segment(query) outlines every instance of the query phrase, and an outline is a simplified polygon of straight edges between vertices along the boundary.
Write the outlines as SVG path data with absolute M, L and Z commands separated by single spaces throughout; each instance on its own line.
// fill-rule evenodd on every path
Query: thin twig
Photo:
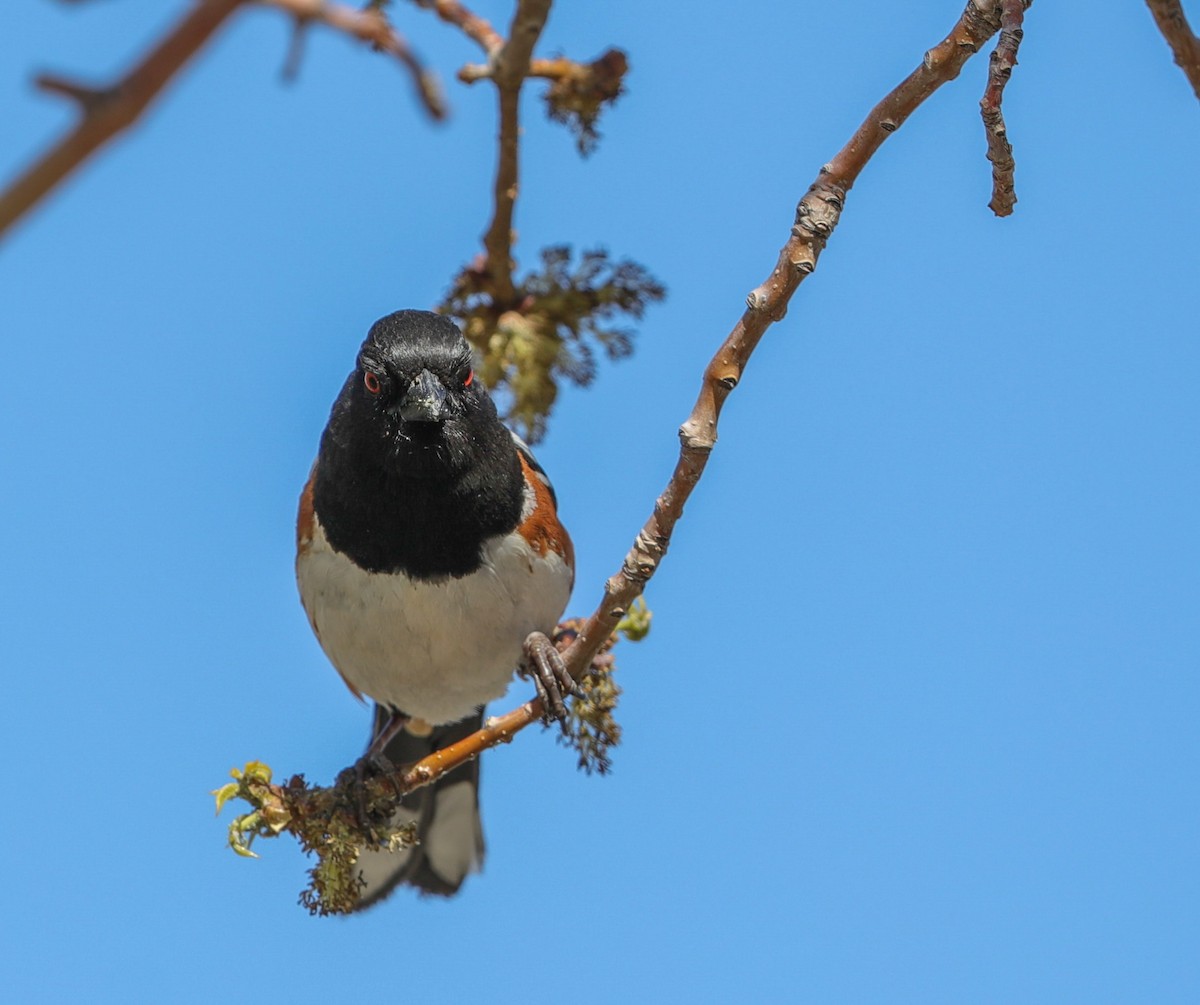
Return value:
M 243 0 L 200 0 L 124 78 L 108 88 L 96 89 L 69 82 L 58 76 L 43 76 L 37 83 L 43 89 L 69 97 L 80 105 L 82 115 L 76 126 L 11 184 L 0 196 L 0 235 L 24 215 L 102 145 L 135 122 L 158 93 L 241 4 Z
M 527 77 L 558 81 L 575 77 L 587 72 L 588 64 L 581 64 L 564 56 L 550 59 L 532 59 Z M 467 64 L 458 71 L 457 76 L 460 81 L 467 84 L 473 84 L 492 77 L 493 71 L 492 66 L 481 64 Z
M 304 58 L 308 31 L 310 23 L 307 19 L 295 18 L 289 46 L 281 72 L 281 77 L 285 82 L 292 83 L 299 77 L 300 69 Z
M 840 216 L 846 195 L 876 150 L 932 92 L 958 75 L 965 62 L 1001 28 L 1002 0 L 971 0 L 949 36 L 924 55 L 923 63 L 875 107 L 840 152 L 824 167 L 797 207 L 795 224 L 768 279 L 748 295 L 746 311 L 709 362 L 694 409 L 679 430 L 681 448 L 676 468 L 618 572 L 607 581 L 602 601 L 563 655 L 572 674 L 578 681 L 661 563 L 683 508 L 702 475 L 716 440 L 719 414 L 726 398 L 740 381 L 748 359 L 770 325 L 784 316 L 789 301 L 803 279 L 811 274 Z M 430 783 L 489 748 L 511 740 L 517 732 L 541 718 L 541 703 L 536 699 L 488 722 L 483 730 L 421 760 L 398 775 L 377 777 L 366 784 L 368 799 L 395 799 L 395 789 L 406 792 Z M 283 786 L 271 786 L 272 797 L 283 801 L 293 816 L 302 815 L 305 799 L 320 800 L 328 789 L 290 790 Z
M 512 253 L 514 207 L 518 193 L 519 113 L 519 96 L 522 85 L 529 73 L 532 50 L 544 27 L 553 0 L 519 0 L 507 41 L 494 53 L 492 78 L 498 90 L 499 106 L 498 160 L 494 188 L 494 213 L 483 240 L 487 257 L 486 270 L 492 282 L 493 301 L 503 310 L 512 306 L 515 296 Z
M 988 80 L 980 105 L 981 114 L 987 139 L 987 158 L 992 163 L 993 189 L 989 206 L 997 216 L 1011 216 L 1016 200 L 1014 183 L 1015 164 L 1002 110 L 1002 100 L 1005 87 L 1017 62 L 1017 54 L 1023 34 L 1023 15 L 1032 0 L 1002 0 L 1002 7 L 1000 36 L 990 58 Z
M 60 95 L 77 103 L 83 114 L 106 101 L 112 95 L 109 90 L 84 84 L 78 81 L 51 73 L 42 73 L 35 78 L 35 87 L 48 93 Z
M 1180 66 L 1190 83 L 1197 98 L 1200 99 L 1200 40 L 1192 30 L 1182 8 L 1181 0 L 1147 0 L 1147 4 L 1160 31 L 1173 51 L 1176 64 Z
M 411 76 L 423 108 L 436 121 L 446 117 L 446 108 L 440 85 L 435 74 L 421 64 L 404 38 L 399 35 L 382 12 L 372 9 L 360 10 L 341 4 L 328 3 L 323 0 L 259 0 L 263 5 L 273 7 L 292 15 L 299 24 L 320 23 L 360 41 L 368 43 L 378 50 L 394 57 L 404 66 Z
M 489 57 L 496 53 L 504 44 L 504 40 L 487 20 L 475 14 L 457 0 L 414 0 L 417 6 L 433 11 L 442 20 L 459 28 L 480 46 Z

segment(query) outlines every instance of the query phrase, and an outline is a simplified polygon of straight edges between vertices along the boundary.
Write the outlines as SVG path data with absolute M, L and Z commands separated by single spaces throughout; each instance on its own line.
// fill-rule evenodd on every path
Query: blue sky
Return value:
M 279 83 L 289 29 L 272 11 L 244 11 L 131 134 L 106 150 L 0 244 L 0 511 L 7 527 L 0 655 L 7 673 L 0 732 L 10 789 L 5 830 L 7 990 L 18 1001 L 200 1002 L 261 993 L 314 1002 L 362 996 L 539 1001 L 1192 1002 L 1200 995 L 1197 768 L 1200 707 L 1200 356 L 1196 288 L 1200 108 L 1142 5 L 1034 5 L 1005 106 L 1018 164 L 1016 215 L 993 219 L 978 107 L 985 56 L 923 106 L 870 163 L 817 270 L 761 347 L 722 418 L 721 441 L 648 596 L 656 618 L 649 640 L 619 652 L 626 738 L 609 779 L 584 778 L 549 735 L 531 731 L 484 762 L 488 866 L 453 903 L 397 898 L 362 919 L 314 920 L 295 904 L 306 862 L 290 844 L 269 843 L 256 863 L 230 855 L 207 793 L 249 758 L 325 780 L 359 755 L 368 721 L 311 639 L 292 579 L 293 509 L 329 408 L 368 324 L 393 309 L 435 304 L 486 226 L 493 157 L 492 95 L 451 80 L 476 51 L 453 31 L 401 3 L 399 25 L 446 78 L 454 119 L 427 124 L 394 65 L 314 30 L 298 83 Z M 670 287 L 669 301 L 647 313 L 633 360 L 604 368 L 592 390 L 564 392 L 538 456 L 554 479 L 580 557 L 573 611 L 590 611 L 669 474 L 702 367 L 774 262 L 800 195 L 869 109 L 955 22 L 956 3 L 635 5 L 558 3 L 539 51 L 591 58 L 612 44 L 630 52 L 629 92 L 602 123 L 603 144 L 587 162 L 529 94 L 518 257 L 562 241 L 637 258 Z M 127 2 L 11 5 L 0 16 L 0 177 L 9 177 L 68 124 L 70 111 L 27 85 L 46 67 L 103 81 L 128 64 L 186 5 Z M 507 24 L 509 5 L 491 1 L 478 11 Z

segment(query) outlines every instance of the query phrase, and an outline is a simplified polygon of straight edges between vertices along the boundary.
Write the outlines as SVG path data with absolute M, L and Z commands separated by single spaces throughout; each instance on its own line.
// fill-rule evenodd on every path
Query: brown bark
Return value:
M 993 179 L 993 193 L 989 206 L 997 216 L 1010 216 L 1016 201 L 1014 178 L 1015 164 L 1002 110 L 1002 100 L 1005 87 L 1017 62 L 1017 54 L 1023 34 L 1023 15 L 1032 0 L 1004 0 L 999 40 L 990 58 L 988 81 L 980 106 L 988 144 L 987 158 L 992 163 Z
M 727 396 L 739 384 L 747 361 L 769 326 L 782 318 L 797 287 L 813 271 L 827 241 L 836 226 L 848 192 L 876 150 L 934 90 L 957 77 L 964 63 L 1001 29 L 1002 0 L 971 0 L 949 35 L 925 54 L 922 64 L 875 106 L 847 143 L 821 171 L 798 206 L 792 231 L 766 281 L 748 295 L 746 311 L 708 364 L 694 409 L 679 430 L 681 446 L 675 469 L 618 571 L 607 581 L 602 600 L 563 656 L 574 678 L 579 679 L 658 568 L 685 505 L 703 473 L 716 440 L 719 415 Z M 417 763 L 394 779 L 404 792 L 427 784 L 495 744 L 511 741 L 515 733 L 541 718 L 541 704 L 535 699 L 500 717 L 491 719 L 483 730 Z M 379 779 L 377 794 L 386 792 L 390 780 Z
M 485 268 L 491 280 L 493 298 L 499 311 L 514 307 L 515 294 L 512 253 L 514 212 L 519 182 L 519 100 L 521 88 L 529 73 L 533 47 L 543 30 L 552 0 L 520 0 L 514 15 L 509 38 L 494 54 L 491 75 L 498 89 L 499 108 L 498 162 L 494 186 L 494 212 L 483 239 L 487 260 Z
M 245 0 L 199 0 L 124 78 L 104 88 L 93 88 L 57 75 L 43 75 L 35 81 L 41 89 L 67 97 L 78 104 L 82 115 L 74 128 L 33 164 L 0 195 L 0 235 L 33 208 L 99 148 L 133 124 L 171 80 Z M 445 109 L 437 79 L 420 64 L 404 40 L 392 29 L 382 14 L 316 0 L 258 0 L 292 15 L 300 25 L 318 22 L 366 43 L 396 58 L 411 74 L 423 107 L 436 120 L 444 117 Z
M 1197 98 L 1200 99 L 1200 39 L 1194 34 L 1184 13 L 1180 0 L 1147 0 L 1147 4 L 1160 31 L 1172 49 L 1176 64 L 1180 66 L 1190 83 Z
M 134 123 L 163 88 L 241 4 L 243 0 L 200 0 L 124 78 L 107 88 L 93 89 L 56 76 L 42 76 L 37 82 L 42 89 L 63 95 L 77 102 L 83 115 L 76 126 L 11 184 L 0 196 L 0 235 L 23 216 L 101 146 Z

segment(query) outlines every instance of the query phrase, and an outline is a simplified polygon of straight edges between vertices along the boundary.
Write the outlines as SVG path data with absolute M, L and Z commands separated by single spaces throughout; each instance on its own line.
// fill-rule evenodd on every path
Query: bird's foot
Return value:
M 546 635 L 540 632 L 533 632 L 526 639 L 523 645 L 524 660 L 518 671 L 521 676 L 532 679 L 543 710 L 543 722 L 548 725 L 556 719 L 565 730 L 568 715 L 564 698 L 579 694 L 578 685 L 570 675 L 560 653 Z
M 360 827 L 366 834 L 371 829 L 371 816 L 368 809 L 366 795 L 366 783 L 376 776 L 391 776 L 397 768 L 384 752 L 389 743 L 405 726 L 409 720 L 407 716 L 392 712 L 373 738 L 366 751 L 353 765 L 353 782 L 351 787 L 353 794 L 355 814 Z
M 372 815 L 368 806 L 367 793 L 367 786 L 375 777 L 391 775 L 395 771 L 395 767 L 389 759 L 381 754 L 374 754 L 368 751 L 340 776 L 338 780 L 340 784 L 347 773 L 351 775 L 347 788 L 347 796 L 351 802 L 356 821 L 360 830 L 365 834 L 371 834 L 374 826 L 380 819 L 378 814 Z

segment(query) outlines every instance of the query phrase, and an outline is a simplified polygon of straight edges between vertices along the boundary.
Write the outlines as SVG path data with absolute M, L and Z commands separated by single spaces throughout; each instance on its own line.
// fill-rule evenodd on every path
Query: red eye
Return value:
M 364 372 L 364 385 L 367 391 L 373 395 L 379 394 L 381 390 L 381 383 L 378 375 L 371 371 Z
M 463 383 L 463 388 L 469 387 L 473 383 L 474 375 L 473 370 L 469 370 L 465 379 Z

